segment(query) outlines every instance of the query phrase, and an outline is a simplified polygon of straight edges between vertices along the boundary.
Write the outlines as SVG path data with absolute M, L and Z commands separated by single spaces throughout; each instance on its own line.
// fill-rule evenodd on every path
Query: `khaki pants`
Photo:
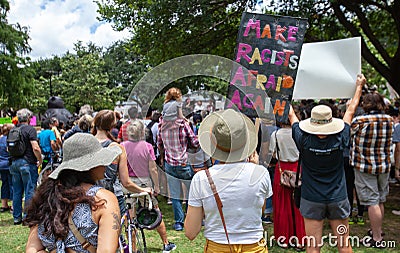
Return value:
M 267 253 L 268 251 L 266 244 L 264 239 L 261 239 L 258 243 L 248 244 L 231 244 L 232 249 L 234 253 Z M 206 253 L 229 253 L 231 252 L 228 244 L 222 244 L 211 241 L 207 239 L 205 244 L 204 251 Z

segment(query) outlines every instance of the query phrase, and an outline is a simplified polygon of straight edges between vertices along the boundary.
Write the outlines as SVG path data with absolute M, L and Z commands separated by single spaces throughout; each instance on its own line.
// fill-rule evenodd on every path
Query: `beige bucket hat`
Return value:
M 200 125 L 198 137 L 201 147 L 206 154 L 220 161 L 227 162 L 236 162 L 241 161 L 250 156 L 256 148 L 257 144 L 257 135 L 255 126 L 249 118 L 243 114 L 232 109 L 226 109 L 228 110 L 214 112 L 205 118 Z

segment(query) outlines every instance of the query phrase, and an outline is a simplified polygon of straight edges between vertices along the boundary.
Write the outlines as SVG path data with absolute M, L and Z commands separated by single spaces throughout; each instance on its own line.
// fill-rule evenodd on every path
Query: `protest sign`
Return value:
M 0 124 L 12 123 L 12 119 L 9 117 L 3 117 L 5 118 L 0 118 Z
M 306 43 L 303 46 L 297 76 L 296 83 L 293 94 L 293 99 L 318 99 L 341 98 L 349 98 L 353 97 L 355 90 L 355 86 L 357 75 L 361 73 L 361 37 L 324 42 Z
M 231 76 L 225 108 L 230 108 L 235 107 L 248 116 L 253 117 L 269 118 L 272 113 L 278 121 L 282 122 L 286 121 L 290 102 L 291 101 L 304 37 L 308 24 L 306 19 L 280 16 L 266 15 L 245 12 L 242 16 L 235 53 L 235 62 L 240 63 L 233 66 Z

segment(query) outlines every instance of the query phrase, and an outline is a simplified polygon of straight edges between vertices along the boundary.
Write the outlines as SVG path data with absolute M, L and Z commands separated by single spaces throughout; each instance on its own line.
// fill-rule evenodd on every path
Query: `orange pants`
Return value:
M 235 253 L 268 253 L 268 250 L 264 239 L 261 239 L 258 243 L 248 244 L 231 244 L 232 252 Z M 230 248 L 228 244 L 222 244 L 211 241 L 207 239 L 205 244 L 204 251 L 206 253 L 231 253 Z

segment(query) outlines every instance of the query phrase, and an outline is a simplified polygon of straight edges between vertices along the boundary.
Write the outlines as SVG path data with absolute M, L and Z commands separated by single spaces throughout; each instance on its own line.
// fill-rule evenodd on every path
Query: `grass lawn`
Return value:
M 400 247 L 399 230 L 400 224 L 400 216 L 395 216 L 390 212 L 394 209 L 400 209 L 400 184 L 395 185 L 391 185 L 391 191 L 387 202 L 385 208 L 384 230 L 386 234 L 385 241 L 391 241 L 395 243 L 395 247 L 382 250 L 365 248 L 361 246 L 353 248 L 354 252 L 400 252 Z M 0 213 L 0 253 L 19 252 L 24 252 L 25 245 L 29 231 L 27 227 L 19 225 L 14 227 L 12 214 L 8 213 Z M 177 249 L 173 252 L 191 253 L 189 252 L 202 252 L 205 239 L 201 233 L 195 240 L 191 242 L 185 237 L 183 231 L 177 232 L 172 229 L 173 219 L 172 207 L 167 205 L 164 197 L 159 197 L 160 207 L 163 213 L 164 220 L 167 227 L 168 238 L 177 245 Z M 162 248 L 160 239 L 156 231 L 146 231 L 146 239 L 149 252 L 160 252 Z M 351 236 L 356 236 L 363 237 L 369 227 L 369 220 L 366 219 L 366 225 L 350 225 Z M 294 249 L 284 250 L 276 246 L 269 247 L 269 252 L 296 252 Z M 325 244 L 321 252 L 337 252 L 337 248 L 331 247 Z M 273 224 L 265 226 L 268 236 L 273 235 Z M 323 235 L 327 235 L 331 232 L 326 221 Z M 367 213 L 363 216 L 367 218 Z

